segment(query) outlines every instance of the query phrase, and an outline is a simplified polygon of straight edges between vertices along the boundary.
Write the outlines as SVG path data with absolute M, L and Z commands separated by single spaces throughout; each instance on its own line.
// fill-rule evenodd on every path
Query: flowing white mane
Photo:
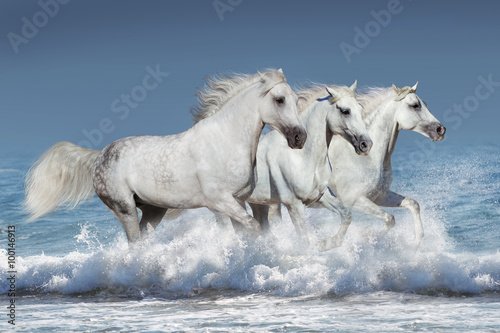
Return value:
M 298 105 L 298 110 L 299 114 L 305 110 L 313 103 L 318 100 L 323 98 L 328 97 L 331 103 L 334 103 L 335 101 L 328 93 L 325 88 L 325 84 L 314 83 L 310 83 L 305 85 L 300 86 L 296 92 L 299 98 Z M 345 86 L 328 85 L 328 87 L 352 96 L 356 98 L 356 96 L 351 89 Z
M 260 74 L 259 73 L 251 75 L 247 74 L 219 74 L 213 77 L 205 79 L 205 83 L 203 89 L 198 89 L 196 93 L 199 105 L 191 107 L 191 113 L 193 118 L 196 123 L 217 113 L 224 105 L 229 100 L 243 90 L 251 85 L 260 81 L 262 93 L 265 93 L 274 87 L 276 84 L 286 82 L 285 76 L 280 71 L 274 70 L 269 70 L 264 73 Z
M 363 119 L 367 120 L 373 118 L 379 105 L 384 101 L 390 98 L 395 97 L 395 92 L 393 88 L 377 87 L 371 87 L 362 91 L 362 93 L 358 95 L 358 101 L 363 108 Z
M 401 100 L 405 97 L 410 93 L 415 92 L 411 87 L 406 86 L 402 88 L 398 88 L 398 92 L 397 94 L 393 87 L 385 88 L 387 87 L 370 87 L 363 90 L 361 94 L 359 94 L 357 99 L 360 104 L 363 108 L 363 118 L 368 125 L 375 118 L 377 114 L 380 109 L 378 106 L 383 102 L 389 99 Z

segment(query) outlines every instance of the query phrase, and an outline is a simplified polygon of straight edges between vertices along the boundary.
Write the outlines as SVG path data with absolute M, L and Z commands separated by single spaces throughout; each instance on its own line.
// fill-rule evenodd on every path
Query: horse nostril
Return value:
M 301 128 L 296 128 L 295 131 L 295 133 L 293 137 L 295 146 L 301 148 L 302 148 L 306 140 L 307 135 L 305 131 L 300 129 Z
M 295 135 L 295 141 L 297 145 L 298 146 L 302 146 L 305 142 L 306 135 L 301 133 Z
M 438 126 L 437 129 L 437 133 L 440 135 L 444 135 L 446 131 L 445 127 L 443 126 Z
M 363 154 L 363 155 L 368 153 L 371 149 L 372 145 L 373 144 L 371 140 L 366 138 L 364 138 L 359 141 L 359 143 L 358 148 L 359 152 Z

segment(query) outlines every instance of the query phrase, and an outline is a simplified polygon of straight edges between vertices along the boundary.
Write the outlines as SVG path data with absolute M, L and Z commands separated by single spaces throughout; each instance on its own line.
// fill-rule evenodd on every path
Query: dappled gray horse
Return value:
M 225 214 L 249 229 L 255 231 L 260 229 L 259 223 L 245 211 L 244 202 L 252 191 L 255 181 L 255 163 L 258 140 L 265 124 L 271 125 L 286 138 L 288 146 L 292 148 L 302 148 L 306 140 L 306 133 L 298 118 L 297 107 L 297 96 L 288 85 L 282 71 L 271 70 L 263 74 L 247 75 L 237 75 L 209 80 L 204 90 L 199 93 L 200 106 L 194 109 L 195 125 L 183 133 L 167 136 L 139 136 L 126 138 L 113 142 L 101 151 L 90 150 L 65 142 L 57 144 L 44 154 L 29 172 L 26 189 L 26 204 L 33 220 L 65 203 L 77 204 L 96 193 L 123 225 L 129 242 L 135 242 L 150 229 L 155 229 L 169 208 L 191 208 L 206 207 Z M 142 209 L 142 217 L 139 224 L 137 208 Z

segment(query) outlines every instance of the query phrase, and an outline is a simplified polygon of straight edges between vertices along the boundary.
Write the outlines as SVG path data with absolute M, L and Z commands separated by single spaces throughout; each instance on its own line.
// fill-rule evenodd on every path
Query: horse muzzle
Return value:
M 446 132 L 446 129 L 441 123 L 437 122 L 433 123 L 428 126 L 428 132 L 429 136 L 432 141 L 439 141 L 443 140 Z
M 285 136 L 287 140 L 289 147 L 293 149 L 302 149 L 304 146 L 307 138 L 307 134 L 304 127 L 300 126 L 297 126 L 291 129 L 290 129 L 285 132 Z
M 372 140 L 368 137 L 362 136 L 361 135 L 354 146 L 355 150 L 358 155 L 368 155 L 373 145 L 373 144 Z

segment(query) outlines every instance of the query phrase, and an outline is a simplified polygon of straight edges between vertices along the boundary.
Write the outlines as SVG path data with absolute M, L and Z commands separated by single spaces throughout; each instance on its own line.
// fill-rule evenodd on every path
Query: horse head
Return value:
M 426 103 L 416 95 L 416 93 L 418 82 L 412 87 L 397 88 L 393 83 L 393 88 L 396 94 L 395 100 L 398 104 L 396 114 L 396 118 L 400 128 L 414 131 L 428 137 L 433 141 L 440 141 L 444 139 L 446 129 L 435 117 L 429 110 Z
M 260 115 L 263 122 L 271 126 L 284 136 L 287 140 L 289 147 L 295 149 L 302 149 L 307 139 L 307 134 L 305 128 L 301 123 L 298 116 L 297 105 L 298 97 L 287 83 L 284 75 L 281 69 L 274 71 L 270 71 L 263 74 L 259 72 L 261 88 L 262 89 L 263 101 L 260 105 L 259 110 Z
M 362 119 L 362 108 L 356 99 L 355 89 L 357 85 L 357 81 L 350 87 L 343 86 L 341 87 L 333 87 L 325 86 L 329 95 L 330 109 L 327 115 L 327 123 L 330 130 L 333 134 L 340 135 L 350 143 L 354 148 L 357 154 L 362 155 L 367 155 L 370 151 L 373 143 L 368 134 Z

